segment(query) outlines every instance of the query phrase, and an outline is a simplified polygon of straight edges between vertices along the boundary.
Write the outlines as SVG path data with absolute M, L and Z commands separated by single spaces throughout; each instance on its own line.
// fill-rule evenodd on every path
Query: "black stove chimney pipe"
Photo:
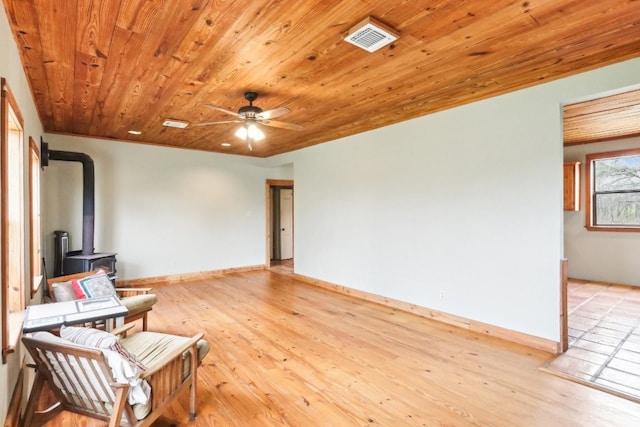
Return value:
M 41 166 L 48 166 L 48 160 L 69 161 L 73 161 L 82 163 L 83 171 L 83 222 L 82 245 L 82 255 L 90 255 L 94 254 L 94 233 L 95 211 L 95 193 L 94 189 L 95 183 L 94 164 L 92 159 L 87 154 L 76 152 L 49 150 L 47 142 L 41 141 Z

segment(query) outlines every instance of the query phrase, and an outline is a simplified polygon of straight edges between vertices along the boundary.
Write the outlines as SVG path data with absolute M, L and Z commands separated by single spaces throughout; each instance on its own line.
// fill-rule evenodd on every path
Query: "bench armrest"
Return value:
M 204 337 L 204 333 L 198 333 L 183 344 L 154 361 L 152 365 L 147 367 L 147 368 L 140 376 L 141 379 L 147 379 L 168 366 L 172 360 L 179 359 L 182 364 L 182 355 L 191 349 L 197 358 L 197 343 Z M 197 364 L 192 365 L 192 369 L 197 369 Z

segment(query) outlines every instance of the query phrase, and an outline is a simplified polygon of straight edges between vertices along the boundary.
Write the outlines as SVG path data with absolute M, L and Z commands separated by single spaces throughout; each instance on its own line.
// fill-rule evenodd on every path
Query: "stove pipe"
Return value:
M 48 166 L 48 160 L 69 161 L 81 162 L 83 169 L 83 221 L 82 244 L 81 255 L 90 255 L 94 254 L 94 233 L 95 211 L 95 193 L 94 189 L 95 183 L 94 164 L 92 159 L 87 154 L 76 152 L 49 150 L 47 142 L 42 142 L 41 152 L 42 158 L 42 166 Z

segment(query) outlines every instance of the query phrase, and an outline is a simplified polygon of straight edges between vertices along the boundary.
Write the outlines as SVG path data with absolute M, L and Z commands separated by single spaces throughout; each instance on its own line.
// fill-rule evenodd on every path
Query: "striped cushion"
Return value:
M 107 332 L 92 328 L 78 327 L 65 327 L 63 326 L 60 331 L 60 337 L 73 343 L 101 349 L 110 350 L 116 352 L 127 361 L 135 366 L 141 371 L 146 370 L 146 366 L 118 343 L 118 337 Z
M 60 337 L 74 343 L 91 347 L 103 349 L 108 349 L 118 342 L 118 337 L 107 332 L 91 328 L 66 326 L 68 327 L 63 326 L 60 331 Z

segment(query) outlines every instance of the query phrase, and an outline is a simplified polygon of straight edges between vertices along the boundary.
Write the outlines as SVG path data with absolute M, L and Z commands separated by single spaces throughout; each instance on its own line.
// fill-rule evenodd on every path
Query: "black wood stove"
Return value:
M 78 251 L 68 251 L 69 235 L 64 231 L 55 231 L 55 246 L 54 277 L 95 270 L 101 268 L 105 270 L 114 282 L 116 277 L 116 253 L 96 253 L 94 249 L 95 203 L 95 178 L 93 161 L 87 154 L 74 152 L 49 150 L 47 142 L 41 141 L 41 162 L 43 167 L 48 166 L 49 160 L 68 161 L 80 162 L 83 167 L 83 218 L 82 249 Z

